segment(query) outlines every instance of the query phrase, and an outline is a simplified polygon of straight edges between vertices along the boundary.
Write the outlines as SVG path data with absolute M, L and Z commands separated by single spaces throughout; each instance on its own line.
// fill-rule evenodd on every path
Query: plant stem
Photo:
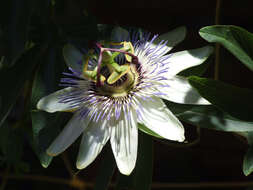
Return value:
M 215 66 L 214 79 L 217 80 L 219 79 L 219 74 L 220 58 L 220 44 L 216 43 L 215 48 Z M 219 25 L 220 23 L 220 12 L 221 4 L 221 0 L 216 0 L 216 4 L 215 19 L 215 25 Z
M 66 168 L 72 178 L 76 177 L 75 176 L 75 174 L 72 168 L 69 160 L 66 152 L 64 152 L 61 157 L 62 157 L 63 160 Z
M 79 180 L 75 179 L 75 180 L 70 179 L 56 178 L 58 177 L 49 176 L 45 176 L 27 175 L 18 175 L 10 174 L 6 175 L 5 173 L 0 173 L 0 176 L 4 177 L 4 176 L 8 179 L 25 180 L 34 181 L 38 181 L 52 183 L 59 184 L 68 185 L 72 187 L 79 188 L 89 187 L 93 187 L 93 184 L 88 182 L 86 182 Z
M 232 187 L 230 188 L 241 187 L 246 187 L 253 186 L 253 181 L 230 181 L 218 182 L 212 181 L 214 182 L 206 182 L 186 183 L 171 183 L 173 182 L 168 183 L 164 183 L 156 182 L 152 183 L 152 189 L 171 188 L 175 189 L 178 188 L 188 188 L 192 189 L 192 188 L 196 189 L 196 188 L 200 189 L 207 188 L 227 188 Z M 9 179 L 24 180 L 40 181 L 58 184 L 65 184 L 75 188 L 85 188 L 83 187 L 93 188 L 94 184 L 92 183 L 80 181 L 73 183 L 72 180 L 59 178 L 50 176 L 46 176 L 26 175 L 18 175 L 10 174 L 6 175 L 5 173 L 0 173 L 1 178 L 2 177 L 6 176 L 5 177 Z M 111 183 L 113 184 L 110 184 L 110 187 L 115 187 L 115 184 Z

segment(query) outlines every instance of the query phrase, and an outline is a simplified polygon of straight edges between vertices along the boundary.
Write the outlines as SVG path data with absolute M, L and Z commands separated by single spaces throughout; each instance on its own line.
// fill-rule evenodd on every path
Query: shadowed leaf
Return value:
M 61 126 L 64 122 L 64 118 L 63 113 L 52 114 L 41 111 L 33 110 L 31 114 L 32 120 L 33 139 L 31 141 L 33 147 L 35 151 L 38 156 L 43 167 L 48 167 L 52 159 L 52 157 L 46 154 L 46 150 L 50 144 L 58 134 Z M 63 69 L 64 64 L 59 56 L 61 52 L 57 47 L 50 47 L 43 57 L 42 62 L 35 76 L 32 92 L 31 103 L 32 109 L 36 109 L 36 105 L 40 98 L 49 94 L 57 90 L 58 88 L 58 84 L 60 80 L 60 76 Z
M 236 119 L 223 112 L 214 106 L 210 105 L 187 105 L 179 104 L 167 101 L 165 101 L 166 104 L 171 111 L 181 120 L 187 123 L 201 127 L 216 130 L 230 132 L 242 132 L 253 131 L 253 122 L 249 122 Z
M 25 82 L 32 74 L 32 72 L 38 60 L 38 54 L 41 50 L 40 48 L 36 46 L 24 53 L 18 61 L 18 64 L 10 68 L 4 68 L 0 70 L 0 84 L 1 88 L 0 97 L 1 101 L 0 114 L 0 127 L 10 112 L 17 99 L 19 95 L 20 94 Z
M 202 78 L 194 76 L 190 77 L 189 78 L 189 82 L 200 94 L 202 96 L 205 98 L 214 105 L 220 108 L 225 112 L 226 112 L 232 116 L 232 117 L 248 121 L 253 121 L 253 116 L 248 113 L 253 113 L 253 105 L 252 103 L 253 91 L 245 88 L 241 88 L 228 84 L 218 81 L 211 79 Z

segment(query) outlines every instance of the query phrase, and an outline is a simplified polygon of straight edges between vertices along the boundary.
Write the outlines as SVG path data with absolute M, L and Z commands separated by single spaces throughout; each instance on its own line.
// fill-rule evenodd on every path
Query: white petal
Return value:
M 158 87 L 160 88 L 156 89 L 162 93 L 162 95 L 158 95 L 159 97 L 173 102 L 185 104 L 193 104 L 208 105 L 211 103 L 207 101 L 207 100 L 200 96 L 198 92 L 191 86 L 186 78 L 179 76 L 174 76 L 174 77 L 168 80 L 164 81 L 164 84 L 167 86 L 163 88 Z
M 154 56 L 152 55 L 156 55 L 158 58 L 158 56 L 162 56 L 169 52 L 172 47 L 169 47 L 163 44 L 165 42 L 160 43 L 162 44 L 157 43 L 159 44 L 151 43 L 153 44 L 149 43 L 147 47 L 148 47 L 153 50 L 151 51 L 150 55 Z
M 188 68 L 199 65 L 205 61 L 213 51 L 213 48 L 210 46 L 206 46 L 201 48 L 196 49 L 183 51 L 171 54 L 171 56 L 166 60 L 162 63 L 168 64 L 169 68 L 168 73 L 166 73 L 170 76 L 176 75 L 178 73 Z
M 88 125 L 89 121 L 89 119 L 85 118 L 81 119 L 78 112 L 77 112 L 67 124 L 64 128 L 63 130 L 53 142 L 47 150 L 47 154 L 48 154 L 51 156 L 55 156 L 63 152 L 64 151 L 78 138 Z
M 82 61 L 82 57 L 83 57 L 82 53 L 76 48 L 73 46 L 69 44 L 68 44 L 64 46 L 63 50 L 63 54 L 66 64 L 73 69 L 77 71 L 81 71 L 82 69 L 82 64 L 81 66 L 80 61 Z
M 67 88 L 60 90 L 46 96 L 39 100 L 39 101 L 37 104 L 37 109 L 46 111 L 47 112 L 52 113 L 58 111 L 66 111 L 71 110 L 77 108 L 72 106 L 71 103 L 60 103 L 60 97 L 65 94 L 67 94 L 71 92 L 75 91 L 75 89 L 71 87 L 67 87 Z
M 183 41 L 186 35 L 186 28 L 184 27 L 179 27 L 171 31 L 158 36 L 159 37 L 155 39 L 153 43 L 157 45 L 158 44 L 159 44 L 161 40 L 167 41 L 166 47 L 167 46 L 168 48 L 166 54 L 169 51 L 175 46 L 182 41 Z
M 110 136 L 110 128 L 107 123 L 109 123 L 105 120 L 103 120 L 97 123 L 95 122 L 90 122 L 89 126 L 88 127 L 84 132 L 82 138 L 81 144 L 80 145 L 79 152 L 76 165 L 78 169 L 82 169 L 86 167 L 91 163 L 94 161 L 97 156 L 101 151 L 103 147 L 106 143 L 108 140 Z
M 141 117 L 138 118 L 138 122 L 143 124 L 151 130 L 153 131 L 162 137 L 167 139 L 176 141 L 183 142 L 185 138 L 184 135 L 184 130 L 183 126 L 179 120 L 173 115 L 162 101 L 161 99 L 154 97 L 152 97 L 152 101 L 149 101 L 139 100 L 141 103 L 143 108 L 141 112 Z
M 129 37 L 129 32 L 126 30 L 120 27 L 117 27 L 113 28 L 113 29 L 111 33 L 111 41 L 114 42 L 121 42 L 128 41 Z
M 112 130 L 111 135 L 111 145 L 116 162 L 119 170 L 122 174 L 126 175 L 130 175 L 134 168 L 136 163 L 137 154 L 138 138 L 137 120 L 135 114 L 135 113 L 129 110 L 130 112 L 128 117 L 121 114 L 121 117 L 117 123 L 115 123 L 115 126 L 111 126 Z

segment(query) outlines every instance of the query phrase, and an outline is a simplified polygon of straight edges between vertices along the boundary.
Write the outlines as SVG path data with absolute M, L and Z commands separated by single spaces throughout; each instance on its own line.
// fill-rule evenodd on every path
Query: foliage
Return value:
M 242 120 L 246 125 L 246 121 L 249 121 L 248 124 L 251 125 L 252 117 L 250 113 L 252 113 L 252 99 L 253 91 L 249 89 L 241 88 L 228 84 L 210 79 L 201 78 L 193 76 L 189 78 L 190 84 L 197 89 L 200 94 L 208 100 L 214 105 L 218 107 L 228 114 L 233 117 L 233 120 Z M 202 37 L 209 42 L 217 42 L 221 44 L 236 57 L 246 66 L 251 70 L 253 70 L 252 54 L 253 46 L 253 34 L 240 27 L 236 26 L 215 25 L 202 28 L 199 32 Z M 252 132 L 249 131 L 241 133 L 239 133 L 246 137 L 250 147 L 245 155 L 243 163 L 243 171 L 245 175 L 249 175 L 253 170 L 253 166 L 252 141 Z M 243 126 L 238 123 L 237 128 Z

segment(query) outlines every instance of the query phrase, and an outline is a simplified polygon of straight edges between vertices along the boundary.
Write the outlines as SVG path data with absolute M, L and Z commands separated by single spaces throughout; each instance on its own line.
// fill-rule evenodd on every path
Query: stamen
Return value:
M 132 57 L 132 63 L 137 64 L 139 64 L 138 57 L 134 55 L 134 54 L 124 50 L 118 49 L 108 48 L 104 48 L 100 45 L 102 44 L 96 43 L 97 47 L 100 48 L 100 52 L 98 61 L 97 72 L 97 81 L 96 85 L 97 87 L 101 87 L 102 85 L 100 78 L 101 72 L 102 62 L 103 56 L 103 52 L 107 51 L 110 52 L 117 52 L 122 53 L 126 55 L 128 55 Z
M 101 49 L 99 56 L 97 70 L 97 84 L 96 82 L 97 87 L 101 87 L 102 85 L 101 81 L 100 80 L 101 67 L 102 63 L 102 58 L 103 50 L 102 46 L 98 43 L 95 44 Z

